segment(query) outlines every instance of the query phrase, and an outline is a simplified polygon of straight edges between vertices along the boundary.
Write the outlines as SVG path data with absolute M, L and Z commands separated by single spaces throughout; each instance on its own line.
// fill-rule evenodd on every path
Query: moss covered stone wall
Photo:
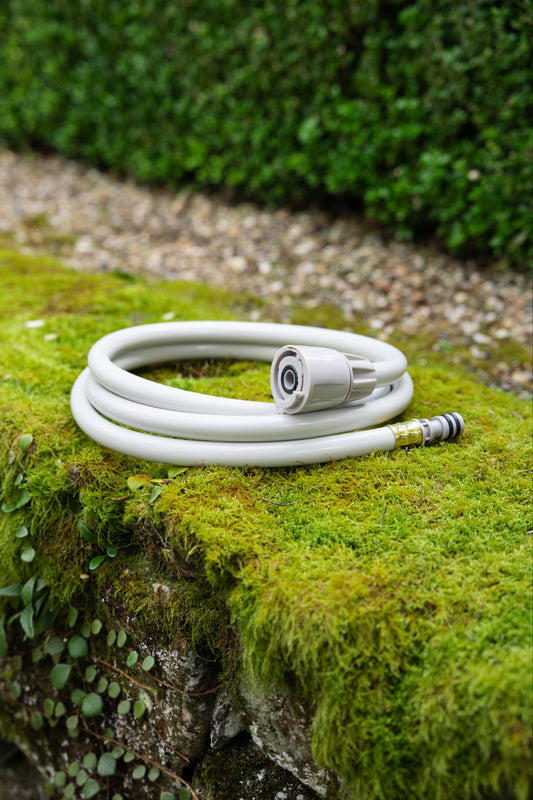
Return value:
M 466 418 L 467 430 L 458 441 L 430 448 L 377 454 L 364 459 L 290 469 L 175 468 L 131 459 L 101 448 L 76 429 L 69 410 L 69 392 L 93 341 L 111 330 L 174 315 L 174 320 L 244 317 L 250 301 L 189 284 L 158 284 L 123 276 L 79 274 L 47 259 L 0 253 L 0 458 L 2 479 L 0 525 L 0 732 L 30 752 L 37 753 L 54 796 L 111 796 L 125 786 L 145 798 L 196 791 L 200 797 L 224 800 L 219 771 L 247 762 L 239 735 L 275 769 L 290 769 L 303 791 L 327 792 L 334 800 L 392 798 L 512 798 L 528 800 L 531 792 L 531 654 L 530 403 L 484 384 L 461 364 L 444 364 L 429 342 L 403 340 L 416 389 L 408 417 L 457 408 Z M 177 685 L 185 694 L 200 694 L 208 719 L 202 747 L 185 765 L 174 751 L 147 743 L 169 689 L 173 658 L 182 651 L 203 665 L 206 680 L 199 686 Z M 156 369 L 151 377 L 188 388 L 265 399 L 268 395 L 268 366 L 244 363 L 228 365 L 195 364 Z M 311 760 L 307 765 L 274 752 L 264 712 L 285 705 L 300 722 Z M 211 714 L 223 690 L 241 721 L 220 753 L 210 749 Z M 40 751 L 36 743 L 55 739 L 64 749 Z M 119 684 L 119 697 L 110 694 L 110 683 Z

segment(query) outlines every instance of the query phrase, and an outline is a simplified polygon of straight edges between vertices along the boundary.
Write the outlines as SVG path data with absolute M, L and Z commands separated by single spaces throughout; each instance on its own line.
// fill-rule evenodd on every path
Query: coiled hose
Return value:
M 330 461 L 410 444 L 424 444 L 458 435 L 465 429 L 459 413 L 364 430 L 384 423 L 404 411 L 412 398 L 413 386 L 404 354 L 389 344 L 366 336 L 320 328 L 266 323 L 205 321 L 160 323 L 130 327 L 106 335 L 92 346 L 88 356 L 88 367 L 78 376 L 71 391 L 71 409 L 78 426 L 91 438 L 110 449 L 145 460 L 183 465 L 218 464 L 233 466 L 290 466 Z M 133 374 L 130 370 L 159 362 L 213 358 L 273 361 L 273 393 L 282 411 L 275 404 L 216 397 L 162 385 Z M 301 413 L 283 413 L 296 395 L 300 379 L 304 408 L 319 408 Z M 346 371 L 348 385 L 332 393 L 329 388 L 337 381 L 338 369 Z M 316 374 L 317 368 L 333 375 L 329 383 Z M 347 366 L 333 367 L 340 354 L 345 354 Z M 339 391 L 349 399 L 342 406 Z M 329 402 L 338 403 L 332 407 L 324 407 Z M 309 365 L 314 374 L 305 373 Z

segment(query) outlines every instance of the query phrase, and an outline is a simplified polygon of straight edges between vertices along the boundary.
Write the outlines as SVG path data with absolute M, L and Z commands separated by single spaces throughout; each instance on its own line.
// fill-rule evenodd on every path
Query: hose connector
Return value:
M 286 345 L 277 351 L 272 362 L 271 371 L 271 389 L 276 406 L 283 413 L 292 414 L 336 407 L 352 401 L 364 398 L 372 394 L 376 384 L 376 374 L 374 364 L 365 357 L 343 353 L 333 349 L 323 347 Z
M 420 446 L 455 438 L 464 432 L 465 424 L 461 415 L 457 413 L 449 413 L 442 415 L 434 416 L 431 420 L 425 419 L 414 419 L 388 426 L 395 436 L 395 449 L 411 445 Z

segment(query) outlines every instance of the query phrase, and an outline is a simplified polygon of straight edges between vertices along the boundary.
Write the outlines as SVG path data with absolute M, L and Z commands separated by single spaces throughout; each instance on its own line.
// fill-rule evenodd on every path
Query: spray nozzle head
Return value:
M 271 388 L 276 405 L 281 412 L 291 414 L 336 407 L 345 403 L 369 396 L 375 388 L 376 378 L 374 365 L 366 358 L 349 354 L 345 354 L 333 349 L 319 347 L 286 345 L 275 353 L 271 369 Z

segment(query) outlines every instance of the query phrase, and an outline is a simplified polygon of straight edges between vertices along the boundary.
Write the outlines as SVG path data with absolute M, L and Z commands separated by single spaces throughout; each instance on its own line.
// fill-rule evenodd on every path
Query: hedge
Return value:
M 532 0 L 450 0 L 363 0 L 359 3 L 342 0 L 254 0 L 166 0 L 4 0 L 0 9 L 0 139 L 9 147 L 44 146 L 151 182 L 174 186 L 187 182 L 206 187 L 232 187 L 258 200 L 277 203 L 329 203 L 334 199 L 364 210 L 401 237 L 435 233 L 454 251 L 501 257 L 518 264 L 533 256 L 532 153 L 530 127 L 533 74 L 528 38 L 533 16 Z

